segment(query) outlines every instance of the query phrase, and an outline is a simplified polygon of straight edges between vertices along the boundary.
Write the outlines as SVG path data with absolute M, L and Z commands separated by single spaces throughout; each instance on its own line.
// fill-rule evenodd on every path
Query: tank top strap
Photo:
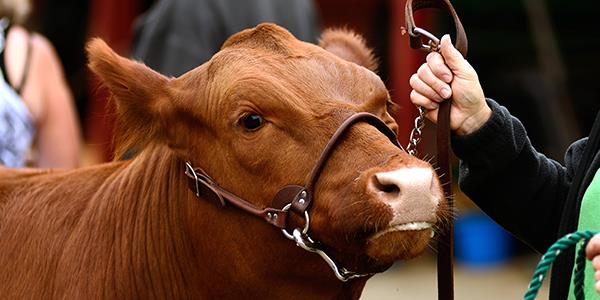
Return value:
M 27 49 L 24 67 L 21 79 L 18 83 L 18 86 L 16 86 L 12 85 L 16 92 L 20 95 L 27 81 L 30 68 L 31 57 L 32 49 L 32 41 L 31 34 L 28 33 L 27 44 Z
M 11 26 L 10 27 L 10 23 L 7 18 L 4 18 L 0 19 L 0 30 L 2 31 L 0 37 L 0 72 L 3 77 L 8 81 L 8 80 L 5 62 L 5 47 L 9 30 Z

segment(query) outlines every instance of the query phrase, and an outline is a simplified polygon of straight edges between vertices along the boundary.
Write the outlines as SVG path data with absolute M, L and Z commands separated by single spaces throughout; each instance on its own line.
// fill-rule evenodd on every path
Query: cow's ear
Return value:
M 90 69 L 99 76 L 102 82 L 110 91 L 116 107 L 120 131 L 117 135 L 136 136 L 144 136 L 150 140 L 163 138 L 161 129 L 163 121 L 173 109 L 168 96 L 167 84 L 170 79 L 154 71 L 143 64 L 120 56 L 113 51 L 102 39 L 93 39 L 87 46 Z M 141 145 L 126 145 L 126 147 L 137 146 Z
M 339 57 L 351 62 L 358 64 L 365 67 L 374 72 L 376 72 L 378 67 L 378 63 L 371 49 L 367 46 L 363 37 L 347 29 L 341 29 L 326 29 L 321 35 L 319 42 L 319 46 L 330 52 L 335 54 Z

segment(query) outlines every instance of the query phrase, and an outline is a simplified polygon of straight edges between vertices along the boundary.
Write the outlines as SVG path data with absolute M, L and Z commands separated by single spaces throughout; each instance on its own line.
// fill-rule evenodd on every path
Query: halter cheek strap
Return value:
M 302 217 L 309 208 L 314 198 L 314 188 L 328 159 L 343 136 L 343 134 L 355 124 L 359 122 L 365 122 L 373 126 L 388 137 L 393 144 L 402 149 L 397 140 L 395 133 L 381 120 L 370 113 L 362 112 L 353 115 L 344 121 L 332 136 L 322 151 L 320 156 L 312 170 L 305 186 L 293 185 L 286 185 L 277 192 L 272 201 L 271 207 L 263 208 L 259 208 L 250 202 L 222 188 L 205 172 L 199 168 L 195 168 L 188 162 L 186 162 L 186 174 L 188 178 L 188 186 L 195 194 L 198 197 L 207 199 L 224 206 L 228 204 L 240 209 L 250 214 L 261 218 L 272 225 L 284 229 L 288 229 L 287 216 L 291 211 Z M 288 204 L 291 207 L 284 209 Z

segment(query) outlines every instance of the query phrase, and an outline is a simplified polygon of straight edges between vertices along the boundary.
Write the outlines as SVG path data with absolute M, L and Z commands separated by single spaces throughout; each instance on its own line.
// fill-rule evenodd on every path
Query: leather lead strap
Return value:
M 454 204 L 452 186 L 452 172 L 450 158 L 450 110 L 452 99 L 450 99 L 441 103 L 438 112 L 437 143 L 437 159 L 440 178 L 450 211 L 454 211 Z M 454 225 L 451 220 L 443 227 L 438 236 L 437 248 L 438 250 L 437 262 L 438 282 L 438 299 L 443 300 L 450 300 L 454 299 L 454 292 L 453 285 L 454 281 L 453 270 L 453 229 Z
M 437 159 L 439 170 L 439 175 L 450 211 L 454 211 L 454 204 L 452 188 L 452 171 L 450 157 L 450 111 L 452 99 L 441 103 L 438 112 L 437 139 Z M 449 0 L 407 0 L 405 10 L 405 19 L 407 30 L 410 36 L 410 44 L 411 48 L 418 48 L 422 49 L 426 48 L 419 34 L 414 31 L 416 27 L 414 23 L 413 13 L 418 10 L 422 9 L 431 8 L 441 9 L 451 15 L 455 24 L 456 36 L 455 46 L 462 55 L 466 57 L 468 45 L 466 34 L 457 14 Z M 448 222 L 445 227 L 442 227 L 438 237 L 437 247 L 438 251 L 437 261 L 438 281 L 437 285 L 438 289 L 438 300 L 454 300 L 454 295 L 453 282 L 454 284 L 453 267 L 453 222 Z M 428 49 L 436 51 L 430 44 Z

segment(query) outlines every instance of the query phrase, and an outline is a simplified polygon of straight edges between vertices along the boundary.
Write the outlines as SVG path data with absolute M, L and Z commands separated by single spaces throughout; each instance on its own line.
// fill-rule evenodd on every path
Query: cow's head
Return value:
M 115 96 L 121 123 L 136 138 L 123 142 L 121 147 L 143 149 L 147 143 L 164 143 L 178 156 L 203 169 L 223 188 L 261 207 L 266 207 L 279 189 L 287 184 L 304 185 L 324 146 L 343 121 L 356 112 L 369 112 L 379 117 L 393 130 L 397 130 L 397 125 L 389 113 L 390 97 L 381 79 L 372 70 L 377 64 L 359 36 L 341 31 L 330 31 L 322 37 L 321 47 L 299 41 L 283 28 L 270 24 L 264 24 L 255 28 L 242 31 L 227 40 L 220 51 L 208 62 L 177 78 L 167 78 L 136 62 L 117 56 L 99 39 L 89 45 L 91 66 Z M 409 155 L 391 143 L 387 137 L 372 126 L 365 123 L 356 123 L 344 136 L 327 162 L 316 184 L 314 200 L 309 210 L 311 219 L 310 235 L 324 244 L 335 259 L 347 267 L 363 271 L 377 271 L 388 266 L 395 260 L 415 257 L 427 247 L 433 229 L 429 226 L 439 222 L 445 204 L 437 177 L 430 164 Z M 263 221 L 247 216 L 258 223 Z

